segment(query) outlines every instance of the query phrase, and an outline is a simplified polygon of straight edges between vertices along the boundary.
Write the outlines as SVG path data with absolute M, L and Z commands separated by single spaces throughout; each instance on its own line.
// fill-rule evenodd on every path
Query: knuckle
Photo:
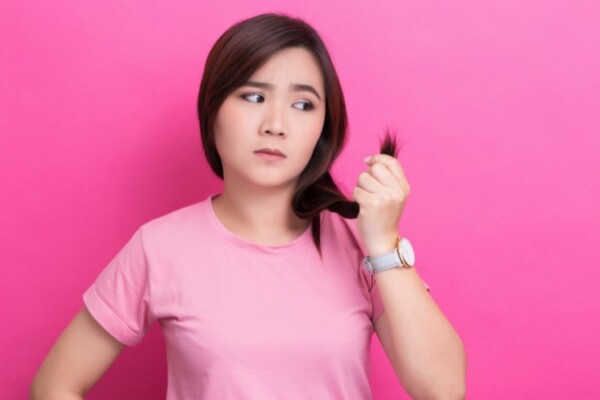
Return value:
M 373 199 L 371 203 L 371 204 L 373 208 L 377 208 L 381 206 L 382 206 L 383 202 L 380 196 L 378 196 L 374 198 Z
M 375 163 L 377 164 L 373 164 L 371 167 L 373 171 L 381 171 L 386 167 L 379 163 Z
M 358 181 L 360 182 L 364 182 L 368 175 L 368 173 L 366 172 L 362 172 L 358 177 Z

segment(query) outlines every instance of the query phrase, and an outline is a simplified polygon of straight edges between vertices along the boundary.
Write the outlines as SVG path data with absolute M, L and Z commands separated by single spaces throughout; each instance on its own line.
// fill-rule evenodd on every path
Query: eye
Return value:
M 258 94 L 254 93 L 247 93 L 249 94 L 244 94 L 241 96 L 243 99 L 254 98 L 259 97 L 257 98 L 262 98 L 262 96 Z M 252 101 L 251 99 L 251 102 L 259 102 L 257 101 Z
M 307 101 L 303 101 L 295 104 L 303 104 L 305 105 L 304 108 L 301 109 L 304 111 L 309 111 L 313 109 L 314 107 L 312 103 Z
M 255 103 L 260 103 L 264 102 L 264 99 L 262 95 L 255 93 L 246 93 L 239 96 L 243 99 L 249 99 L 250 102 Z M 303 111 L 309 111 L 313 109 L 314 108 L 313 104 L 309 101 L 302 101 L 295 104 L 300 104 L 304 105 L 304 106 L 300 108 L 294 107 Z

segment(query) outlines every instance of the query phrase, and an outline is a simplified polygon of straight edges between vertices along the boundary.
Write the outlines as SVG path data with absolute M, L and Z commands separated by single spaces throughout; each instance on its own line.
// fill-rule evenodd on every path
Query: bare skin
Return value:
M 291 200 L 298 178 L 308 163 L 322 131 L 325 117 L 325 97 L 323 79 L 319 66 L 309 51 L 298 48 L 288 48 L 277 53 L 250 77 L 248 81 L 265 83 L 273 86 L 268 87 L 242 86 L 228 96 L 218 112 L 215 123 L 215 143 L 224 169 L 224 191 L 212 201 L 214 209 L 221 222 L 232 232 L 244 238 L 260 244 L 273 245 L 289 243 L 307 229 L 311 221 L 299 219 L 292 211 Z M 287 156 L 279 161 L 267 161 L 255 155 L 254 151 L 264 147 L 277 148 Z M 311 87 L 315 90 L 293 90 L 292 84 L 303 84 Z
M 48 354 L 36 374 L 30 389 L 30 399 L 34 400 L 41 399 L 45 400 L 62 399 L 66 400 L 75 399 L 83 399 L 85 395 L 101 377 L 122 351 L 125 345 L 119 342 L 100 326 L 84 306 L 76 315 L 60 336 Z
M 309 161 L 322 129 L 325 115 L 325 96 L 321 72 L 315 60 L 307 50 L 291 48 L 277 53 L 252 75 L 251 80 L 270 83 L 270 88 L 240 87 L 228 96 L 219 110 L 215 123 L 215 140 L 224 168 L 224 190 L 213 203 L 217 216 L 230 231 L 255 243 L 267 245 L 279 245 L 291 242 L 307 229 L 311 221 L 299 219 L 291 209 L 291 197 L 298 177 Z M 30 387 L 30 398 L 48 400 L 82 399 L 118 357 L 125 345 L 119 342 L 99 325 L 84 306 L 62 333 L 45 358 Z M 272 162 L 259 157 L 253 152 L 263 147 L 278 148 L 286 154 L 285 160 Z M 310 91 L 289 89 L 295 82 L 313 87 L 317 95 Z

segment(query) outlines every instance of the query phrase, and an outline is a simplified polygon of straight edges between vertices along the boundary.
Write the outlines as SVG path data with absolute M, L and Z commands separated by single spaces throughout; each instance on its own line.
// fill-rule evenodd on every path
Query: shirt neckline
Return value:
M 284 254 L 301 247 L 312 241 L 312 230 L 313 222 L 306 228 L 304 232 L 292 241 L 282 245 L 264 245 L 253 242 L 238 236 L 226 228 L 222 223 L 217 216 L 211 201 L 220 194 L 214 193 L 208 196 L 204 202 L 204 208 L 208 218 L 212 226 L 219 236 L 235 246 L 251 251 L 274 255 L 275 254 Z

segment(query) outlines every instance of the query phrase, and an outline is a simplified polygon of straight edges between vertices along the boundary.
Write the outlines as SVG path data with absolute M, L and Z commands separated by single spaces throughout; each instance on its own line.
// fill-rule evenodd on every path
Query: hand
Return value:
M 397 159 L 385 154 L 375 154 L 364 161 L 371 167 L 359 175 L 357 184 L 352 193 L 353 200 L 359 204 L 359 213 L 357 218 L 359 231 L 370 257 L 375 257 L 395 249 L 398 236 L 398 224 L 410 191 L 410 187 L 405 177 L 404 172 Z

